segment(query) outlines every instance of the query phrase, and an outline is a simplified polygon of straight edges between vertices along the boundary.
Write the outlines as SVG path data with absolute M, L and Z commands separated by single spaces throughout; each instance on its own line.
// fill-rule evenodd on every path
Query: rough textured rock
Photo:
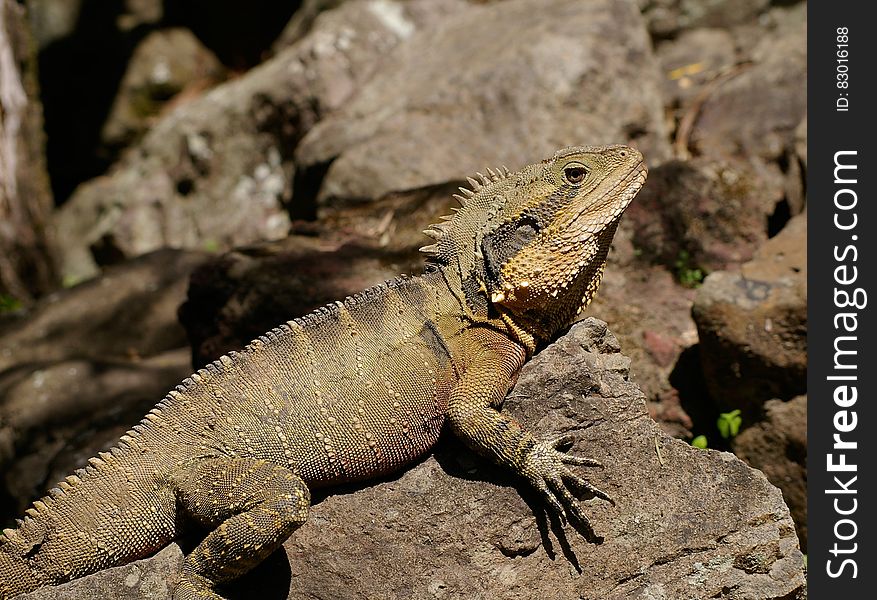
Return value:
M 762 246 L 751 261 L 743 265 L 738 272 L 715 272 L 708 276 L 695 299 L 693 314 L 699 333 L 702 363 L 712 396 L 717 400 L 722 408 L 742 408 L 750 419 L 760 413 L 762 403 L 772 398 L 789 399 L 806 391 L 807 328 L 806 278 L 806 212 L 792 219 L 780 233 Z
M 661 424 L 665 431 L 677 437 L 690 437 L 693 422 L 680 402 L 679 392 L 670 382 L 671 375 L 679 366 L 680 357 L 686 349 L 697 343 L 697 331 L 690 313 L 695 293 L 693 289 L 681 286 L 665 268 L 649 264 L 648 260 L 636 260 L 625 264 L 620 248 L 614 248 L 600 289 L 587 313 L 613 324 L 613 329 L 631 359 L 631 379 L 645 394 L 650 415 Z M 623 244 L 623 231 L 618 232 L 615 242 L 616 246 Z
M 691 136 L 691 145 L 695 152 L 714 157 L 729 157 L 740 156 L 772 162 L 784 160 L 788 152 L 794 145 L 795 130 L 806 113 L 806 11 L 800 7 L 777 10 L 777 23 L 772 30 L 760 30 L 760 35 L 749 54 L 752 64 L 720 84 L 708 97 L 700 108 Z
M 525 369 L 507 401 L 507 409 L 544 437 L 574 431 L 580 436 L 575 451 L 604 461 L 607 469 L 590 471 L 590 480 L 613 495 L 618 505 L 586 500 L 586 510 L 603 542 L 589 545 L 576 531 L 547 520 L 535 495 L 522 489 L 491 465 L 474 457 L 452 440 L 446 440 L 433 455 L 397 478 L 322 499 L 312 510 L 309 521 L 285 544 L 286 556 L 274 557 L 275 563 L 237 586 L 240 599 L 257 587 L 269 598 L 294 598 L 543 598 L 547 600 L 657 598 L 804 598 L 803 562 L 791 519 L 780 493 L 758 472 L 730 454 L 700 450 L 665 436 L 647 416 L 641 392 L 627 380 L 629 360 L 620 353 L 617 341 L 602 322 L 589 318 L 539 355 Z M 168 598 L 167 580 L 179 565 L 179 550 L 173 546 L 154 558 L 22 597 L 27 599 L 89 597 Z
M 51 226 L 52 198 L 45 166 L 42 110 L 38 97 L 36 62 L 24 6 L 11 0 L 0 0 L 0 307 L 6 294 L 21 302 L 28 302 L 33 296 L 48 292 L 56 285 Z
M 222 64 L 189 30 L 181 28 L 171 28 L 151 32 L 139 43 L 133 52 L 119 86 L 119 90 L 101 133 L 101 142 L 112 153 L 140 138 L 170 101 L 177 103 L 185 100 L 176 96 L 185 90 L 190 96 L 217 83 L 223 76 Z
M 653 164 L 668 155 L 659 91 L 660 75 L 642 19 L 633 3 L 616 0 L 583 3 L 572 0 L 511 0 L 471 7 L 406 40 L 393 51 L 382 67 L 348 104 L 312 129 L 296 151 L 296 162 L 319 186 L 318 200 L 322 206 L 377 199 L 387 193 L 463 179 L 471 170 L 504 164 L 513 169 L 566 145 L 610 143 L 633 140 Z M 491 35 L 483 35 L 488 22 Z
M 773 169 L 740 160 L 715 160 L 699 158 L 688 161 L 669 161 L 652 170 L 644 188 L 625 216 L 633 229 L 633 245 L 645 258 L 674 270 L 698 268 L 707 272 L 735 267 L 752 258 L 753 254 L 768 238 L 769 220 L 784 197 L 784 178 Z
M 656 45 L 656 54 L 664 74 L 663 90 L 668 104 L 673 105 L 692 100 L 706 85 L 735 64 L 737 57 L 733 34 L 725 28 L 699 28 L 682 32 L 677 38 Z
M 139 145 L 107 174 L 82 186 L 60 212 L 57 219 L 64 255 L 63 271 L 66 279 L 76 281 L 95 274 L 98 266 L 163 247 L 225 249 L 259 240 L 284 238 L 290 226 L 286 208 L 292 201 L 293 168 L 291 154 L 299 138 L 327 111 L 339 107 L 372 72 L 383 54 L 419 27 L 460 4 L 450 1 L 434 3 L 414 2 L 405 6 L 373 1 L 351 2 L 321 15 L 310 34 L 290 48 L 236 80 L 219 86 L 199 99 L 179 107 L 154 126 Z M 419 7 L 418 20 L 406 18 L 406 11 Z
M 752 21 L 770 5 L 771 0 L 638 0 L 643 9 L 650 31 L 655 36 L 660 38 L 673 36 L 681 31 L 698 27 L 727 27 Z
M 197 253 L 163 250 L 114 268 L 99 279 L 43 298 L 26 316 L 0 321 L 0 473 L 0 510 L 5 518 L 19 513 L 31 500 L 99 450 L 107 449 L 175 384 L 192 371 L 185 335 L 176 318 L 177 308 L 184 298 L 189 274 L 205 257 Z
M 789 401 L 771 400 L 765 403 L 765 419 L 742 431 L 731 443 L 734 453 L 753 467 L 762 471 L 771 483 L 779 487 L 795 521 L 802 552 L 807 552 L 807 396 L 798 396 Z

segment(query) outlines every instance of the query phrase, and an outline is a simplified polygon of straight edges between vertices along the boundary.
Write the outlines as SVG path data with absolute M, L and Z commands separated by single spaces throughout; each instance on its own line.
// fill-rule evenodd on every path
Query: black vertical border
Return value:
M 877 7 L 871 2 L 855 0 L 811 0 L 808 5 L 808 132 L 807 185 L 808 243 L 808 590 L 810 599 L 837 598 L 854 599 L 877 598 L 877 534 L 874 527 L 874 464 L 877 453 L 877 424 L 875 420 L 877 365 L 875 358 L 875 332 L 872 303 L 877 303 L 874 268 L 877 257 L 873 242 L 877 220 L 875 185 L 876 178 L 874 113 L 877 109 L 873 80 L 877 77 L 877 21 L 872 17 Z M 839 382 L 826 379 L 839 373 L 834 367 L 836 336 L 856 336 L 855 342 L 845 341 L 845 348 L 858 352 L 844 358 L 858 367 L 842 373 L 856 375 L 857 381 Z M 835 417 L 840 410 L 856 411 L 856 429 L 840 434 L 843 440 L 857 443 L 857 449 L 834 450 Z M 865 308 L 838 308 L 834 302 L 835 288 L 851 291 L 857 287 L 868 294 Z M 857 180 L 855 184 L 835 184 L 835 154 L 840 151 L 856 151 L 855 155 L 846 155 L 843 161 L 856 164 L 858 169 L 842 171 Z M 857 403 L 844 409 L 835 403 L 834 391 L 842 383 L 857 386 Z M 835 193 L 842 188 L 854 189 L 857 199 L 855 209 L 840 212 L 835 206 Z M 842 264 L 857 266 L 857 281 L 844 287 L 835 282 L 835 269 Z M 855 334 L 835 328 L 835 314 L 855 311 L 858 325 Z M 856 473 L 828 472 L 827 461 L 831 452 L 836 464 L 844 452 L 847 463 L 856 465 Z M 838 63 L 838 29 L 848 27 L 848 62 Z M 838 64 L 848 64 L 848 89 L 838 89 Z M 834 219 L 839 212 L 842 223 L 849 224 L 855 211 L 858 225 L 845 231 L 836 227 Z M 857 247 L 857 261 L 852 263 L 852 250 L 842 262 L 834 258 L 850 245 Z M 830 577 L 829 569 L 837 573 L 845 557 L 856 562 L 856 578 L 849 562 L 838 577 Z M 835 476 L 856 494 L 834 494 L 825 491 L 839 488 Z M 843 92 L 849 100 L 849 111 L 837 111 L 837 102 Z M 855 527 L 846 521 L 837 527 L 841 536 L 856 535 L 845 541 L 836 537 L 835 527 L 844 517 L 855 522 Z M 837 513 L 833 502 L 837 498 L 841 510 L 857 509 L 847 517 Z M 851 194 L 841 193 L 841 202 L 850 203 Z M 856 549 L 851 553 L 833 552 L 836 543 L 841 550 Z M 844 418 L 849 427 L 850 412 Z

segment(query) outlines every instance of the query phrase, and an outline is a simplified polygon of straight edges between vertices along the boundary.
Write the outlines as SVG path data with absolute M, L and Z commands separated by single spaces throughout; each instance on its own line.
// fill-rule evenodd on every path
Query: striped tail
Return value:
M 79 470 L 64 481 L 47 496 L 33 504 L 16 528 L 4 530 L 0 538 L 0 600 L 4 600 L 46 585 L 56 585 L 113 566 L 122 564 L 150 555 L 175 538 L 175 500 L 171 491 L 157 484 L 154 467 L 132 453 L 115 447 L 112 454 L 101 452 L 101 457 L 91 459 L 88 467 Z

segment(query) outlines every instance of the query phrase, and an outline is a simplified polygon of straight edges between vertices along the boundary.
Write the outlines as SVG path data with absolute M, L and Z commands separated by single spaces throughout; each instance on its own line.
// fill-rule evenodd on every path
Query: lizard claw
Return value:
M 564 464 L 579 465 L 577 466 L 605 467 L 602 463 L 594 459 L 574 456 L 565 454 L 572 446 L 576 439 L 574 435 L 570 434 L 565 434 L 546 443 L 560 452 L 561 460 Z
M 577 497 L 589 494 L 607 501 L 615 505 L 614 499 L 571 471 L 566 465 L 593 466 L 603 466 L 599 461 L 569 455 L 557 448 L 570 445 L 574 440 L 572 435 L 564 435 L 552 441 L 537 443 L 527 457 L 524 467 L 524 475 L 536 489 L 550 508 L 560 519 L 563 525 L 568 519 L 572 524 L 593 536 L 594 532 L 587 517 L 584 513 Z

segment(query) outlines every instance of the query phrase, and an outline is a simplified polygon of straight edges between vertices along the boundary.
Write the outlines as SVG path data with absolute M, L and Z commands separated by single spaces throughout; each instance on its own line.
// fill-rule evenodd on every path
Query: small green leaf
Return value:
M 694 263 L 693 257 L 685 250 L 680 250 L 673 264 L 675 277 L 682 286 L 690 288 L 696 288 L 700 286 L 706 276 L 705 270 Z
M 727 413 L 721 413 L 718 418 L 717 424 L 720 434 L 725 440 L 736 436 L 739 432 L 740 427 L 742 424 L 741 409 L 736 409 Z
M 691 443 L 692 446 L 702 449 L 706 449 L 708 446 L 708 441 L 706 435 L 699 435 L 692 440 Z

